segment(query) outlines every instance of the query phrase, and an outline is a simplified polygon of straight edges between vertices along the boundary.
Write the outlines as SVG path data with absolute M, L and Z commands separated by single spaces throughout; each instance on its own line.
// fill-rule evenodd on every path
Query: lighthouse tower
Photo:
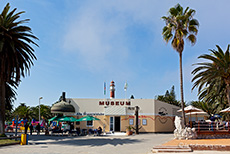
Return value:
M 111 81 L 110 88 L 110 99 L 113 99 L 115 96 L 115 88 L 114 81 Z

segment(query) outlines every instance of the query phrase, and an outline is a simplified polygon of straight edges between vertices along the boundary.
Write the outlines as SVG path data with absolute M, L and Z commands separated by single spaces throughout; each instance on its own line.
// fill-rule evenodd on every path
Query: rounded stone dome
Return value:
M 51 113 L 75 113 L 75 109 L 74 106 L 69 103 L 66 102 L 62 100 L 62 101 L 58 103 L 53 105 L 51 108 Z

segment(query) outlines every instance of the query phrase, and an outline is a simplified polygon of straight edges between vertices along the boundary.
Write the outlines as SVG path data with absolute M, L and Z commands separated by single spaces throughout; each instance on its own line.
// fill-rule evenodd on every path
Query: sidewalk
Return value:
M 192 144 L 203 145 L 223 145 L 230 146 L 230 139 L 202 139 L 186 140 L 179 140 L 173 139 L 175 140 L 172 140 L 163 144 L 165 146 L 179 146 Z
M 196 151 L 197 150 L 205 150 L 222 151 L 228 151 L 229 154 L 230 152 L 230 139 L 204 139 L 186 140 L 179 140 L 174 139 L 161 145 L 164 146 L 175 146 L 184 147 L 188 146 L 192 148 L 192 149 Z

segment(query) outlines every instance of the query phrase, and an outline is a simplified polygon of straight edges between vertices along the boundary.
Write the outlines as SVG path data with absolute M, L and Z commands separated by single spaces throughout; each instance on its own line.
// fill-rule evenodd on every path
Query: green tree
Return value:
M 6 97 L 5 104 L 6 102 L 5 107 L 5 113 L 6 121 L 11 121 L 13 117 L 12 114 L 13 107 L 13 103 L 16 98 L 16 93 L 14 89 L 13 89 L 11 85 L 15 86 L 14 85 L 13 81 L 12 80 L 11 84 L 10 86 L 7 82 L 6 87 L 6 91 L 5 96 L 6 94 L 5 99 Z
M 29 45 L 31 44 L 38 45 L 31 39 L 38 39 L 32 33 L 30 27 L 22 25 L 24 23 L 29 21 L 29 19 L 21 20 L 17 20 L 21 17 L 19 16 L 24 13 L 24 11 L 16 13 L 16 8 L 10 11 L 10 7 L 9 2 L 4 8 L 0 15 L 0 71 L 0 127 L 0 134 L 4 134 L 5 111 L 5 101 L 9 98 L 6 98 L 6 84 L 13 80 L 14 82 L 19 83 L 21 77 L 24 77 L 28 73 L 30 68 L 33 64 L 33 62 L 36 58 L 34 54 L 34 49 Z
M 24 103 L 20 103 L 20 105 L 15 109 L 13 113 L 13 114 L 15 118 L 18 114 L 19 118 L 20 119 L 27 118 L 28 119 L 32 119 L 32 115 L 31 117 L 32 113 L 30 107 L 31 106 L 28 106 Z
M 216 49 L 210 50 L 212 54 L 205 54 L 198 57 L 200 60 L 200 58 L 205 60 L 205 62 L 194 64 L 199 66 L 193 70 L 192 73 L 194 76 L 192 80 L 193 83 L 194 81 L 193 88 L 191 89 L 198 88 L 198 94 L 200 98 L 206 98 L 204 97 L 211 99 L 218 97 L 221 99 L 227 98 L 227 101 L 230 106 L 230 61 L 229 48 L 229 44 L 225 53 L 218 45 L 217 46 L 216 44 L 217 50 Z
M 198 32 L 198 30 L 199 22 L 195 19 L 193 19 L 194 13 L 195 15 L 195 10 L 191 9 L 188 7 L 184 10 L 182 6 L 178 3 L 176 6 L 169 9 L 169 16 L 164 16 L 161 18 L 165 21 L 166 25 L 166 26 L 163 27 L 163 33 L 162 31 L 163 38 L 167 43 L 171 40 L 172 40 L 171 44 L 173 48 L 174 49 L 179 53 L 180 65 L 180 81 L 181 97 L 182 115 L 182 119 L 184 125 L 186 123 L 185 119 L 184 106 L 183 82 L 182 63 L 182 53 L 184 49 L 184 39 L 187 39 L 193 46 L 196 42 L 196 36 Z
M 19 116 L 19 119 L 27 118 L 29 121 L 33 119 L 34 119 L 38 120 L 39 118 L 39 106 L 33 107 L 28 106 L 24 103 L 20 103 L 20 105 L 14 110 L 12 114 L 13 116 L 14 117 Z M 49 119 L 53 117 L 53 115 L 51 113 L 51 107 L 46 105 L 41 104 L 40 106 L 41 116 L 43 118 L 47 121 Z
M 5 97 L 5 101 L 6 105 L 5 103 L 6 115 L 6 120 L 10 120 L 11 118 L 11 114 L 13 107 L 13 103 L 16 99 L 16 96 L 17 94 L 15 90 L 17 88 L 18 84 L 19 83 L 17 83 L 12 80 L 10 82 L 6 83 L 6 88 Z
M 165 94 L 166 95 L 158 95 L 156 98 L 156 99 L 170 104 L 178 106 L 181 106 L 180 102 L 176 100 L 176 96 L 174 88 L 174 87 L 173 85 L 169 93 L 168 89 Z
M 46 105 L 41 104 L 40 107 L 40 111 L 41 117 L 45 119 L 46 121 L 54 116 L 51 114 L 51 107 Z M 39 118 L 38 119 L 39 115 L 39 106 L 35 106 L 37 107 L 31 107 L 31 111 L 32 113 L 31 117 L 34 119 L 38 120 Z
M 217 114 L 219 112 L 220 108 L 219 105 L 221 104 L 216 103 L 216 104 L 209 102 L 196 101 L 192 101 L 190 104 L 193 106 L 203 110 L 204 112 L 208 113 L 209 116 L 211 116 L 211 114 Z
M 226 93 L 226 87 L 224 81 L 219 78 L 217 80 L 216 79 L 214 84 L 210 89 L 210 87 L 208 84 L 207 86 L 202 88 L 198 94 L 199 97 L 198 98 L 204 102 L 210 102 L 214 103 L 221 102 L 222 104 L 226 104 L 227 100 Z

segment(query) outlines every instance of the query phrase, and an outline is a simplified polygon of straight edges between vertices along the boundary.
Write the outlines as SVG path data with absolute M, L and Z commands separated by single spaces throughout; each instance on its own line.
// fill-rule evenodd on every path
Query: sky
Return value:
M 113 79 L 116 88 L 115 97 L 120 98 L 130 97 L 133 94 L 135 98 L 152 99 L 158 95 L 162 95 L 174 85 L 177 99 L 180 100 L 179 56 L 177 52 L 173 50 L 170 43 L 166 44 L 162 36 L 162 29 L 165 24 L 161 17 L 167 15 L 169 9 L 179 3 L 185 8 L 188 6 L 196 11 L 194 18 L 198 20 L 200 24 L 196 43 L 193 47 L 186 41 L 183 53 L 184 96 L 186 103 L 197 99 L 197 89 L 192 91 L 192 76 L 191 72 L 194 68 L 193 64 L 201 61 L 196 58 L 203 54 L 210 54 L 209 49 L 216 49 L 217 44 L 225 51 L 229 43 L 230 29 L 229 10 L 230 0 L 224 0 L 218 1 L 214 0 L 204 0 L 200 1 L 194 0 L 115 0 L 59 0 L 53 1 L 49 0 L 0 0 L 1 12 L 8 1 L 12 9 L 17 7 L 17 11 L 26 11 L 19 19 L 30 19 L 30 22 L 25 24 L 32 28 L 32 33 L 40 39 L 36 41 L 39 47 L 33 46 L 37 57 L 33 67 L 31 67 L 30 74 L 23 78 L 17 90 L 17 99 L 14 103 L 15 108 L 21 103 L 25 103 L 30 106 L 34 106 L 38 105 L 40 96 L 42 104 L 51 105 L 58 100 L 62 92 L 66 92 L 66 98 L 109 98 L 109 84 Z M 125 95 L 124 88 L 125 82 L 129 84 Z M 104 96 L 104 82 L 106 82 L 106 96 Z

